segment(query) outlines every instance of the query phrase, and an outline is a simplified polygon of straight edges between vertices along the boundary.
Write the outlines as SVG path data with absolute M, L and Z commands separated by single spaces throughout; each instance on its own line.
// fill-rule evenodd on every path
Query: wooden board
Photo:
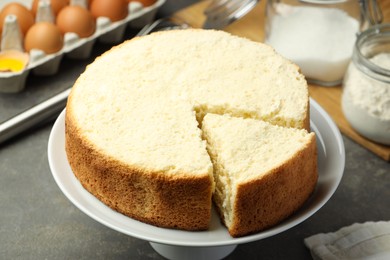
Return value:
M 319 103 L 329 114 L 338 126 L 341 132 L 385 160 L 390 162 L 390 146 L 381 145 L 370 141 L 361 136 L 350 127 L 341 110 L 341 106 L 340 102 L 342 89 L 341 86 L 331 87 L 323 87 L 310 84 L 309 89 L 311 97 Z M 241 19 L 226 27 L 224 30 L 236 35 L 248 38 L 255 41 L 262 42 L 264 38 L 264 18 L 266 1 L 262 0 L 252 11 Z M 193 27 L 200 28 L 205 20 L 205 16 L 203 15 L 203 11 L 209 3 L 209 1 L 202 1 L 197 4 L 191 6 L 175 14 L 174 18 L 184 21 Z M 390 22 L 390 1 L 386 0 L 380 0 L 379 3 L 382 7 L 384 18 L 384 22 Z

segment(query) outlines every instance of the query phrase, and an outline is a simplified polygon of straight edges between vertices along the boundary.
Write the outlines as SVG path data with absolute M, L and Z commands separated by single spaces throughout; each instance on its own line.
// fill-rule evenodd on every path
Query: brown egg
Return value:
M 56 23 L 61 32 L 64 34 L 68 32 L 73 32 L 77 34 L 82 38 L 91 36 L 95 32 L 96 26 L 95 19 L 88 10 L 78 5 L 68 6 L 62 9 L 58 15 Z
M 28 8 L 21 4 L 17 3 L 11 3 L 9 4 L 8 4 L 1 10 L 0 15 L 0 31 L 2 31 L 3 25 L 4 20 L 6 16 L 12 14 L 16 16 L 17 17 L 20 28 L 23 35 L 25 35 L 29 29 L 34 23 L 34 17 L 32 13 L 28 10 Z
M 60 12 L 60 10 L 69 4 L 69 0 L 50 0 L 50 4 L 52 9 L 55 16 Z M 34 0 L 32 4 L 32 8 L 31 9 L 35 17 L 36 15 L 38 10 L 39 2 L 41 0 Z
M 144 7 L 147 7 L 152 5 L 156 3 L 158 1 L 156 0 L 126 0 L 129 2 L 127 3 L 133 2 L 137 2 L 141 3 Z
M 63 46 L 63 36 L 61 32 L 56 25 L 48 22 L 40 22 L 33 25 L 27 33 L 25 38 L 24 45 L 26 51 L 28 52 L 33 49 L 38 49 L 43 51 L 47 54 L 55 53 L 61 50 Z
M 108 18 L 113 22 L 121 20 L 125 18 L 128 14 L 128 5 L 127 0 L 93 0 L 91 4 L 90 9 L 92 14 L 95 18 L 103 16 Z

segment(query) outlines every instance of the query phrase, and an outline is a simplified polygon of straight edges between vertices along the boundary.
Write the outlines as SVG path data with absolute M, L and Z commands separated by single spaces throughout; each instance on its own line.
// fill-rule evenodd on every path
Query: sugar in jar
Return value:
M 358 37 L 354 47 L 352 59 L 347 71 L 343 82 L 342 103 L 342 110 L 347 120 L 356 131 L 363 136 L 373 141 L 390 146 L 390 24 L 383 24 L 381 25 L 376 25 L 362 32 Z
M 275 50 L 298 65 L 309 82 L 327 86 L 339 85 L 341 82 L 352 55 L 353 46 L 356 39 L 356 35 L 361 29 L 364 23 L 361 6 L 358 0 L 268 0 L 266 10 L 266 30 L 265 42 L 275 48 Z

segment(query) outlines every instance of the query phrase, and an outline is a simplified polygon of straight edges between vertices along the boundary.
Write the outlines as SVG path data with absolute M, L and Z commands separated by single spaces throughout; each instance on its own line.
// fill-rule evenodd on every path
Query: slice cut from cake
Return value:
M 216 187 L 214 195 L 214 201 L 222 218 L 230 233 L 234 237 L 242 236 L 262 230 L 278 223 L 289 216 L 303 204 L 314 190 L 317 179 L 317 155 L 315 135 L 304 130 L 276 126 L 257 120 L 232 117 L 225 115 L 207 114 L 204 118 L 202 125 L 203 135 L 207 142 L 207 148 L 213 162 Z

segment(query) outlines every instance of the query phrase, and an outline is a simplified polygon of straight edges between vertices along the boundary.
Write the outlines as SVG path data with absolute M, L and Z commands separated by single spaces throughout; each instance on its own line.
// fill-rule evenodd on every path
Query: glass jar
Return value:
M 352 60 L 349 66 L 343 81 L 342 104 L 342 110 L 347 120 L 354 129 L 360 134 L 373 141 L 390 146 L 390 24 L 383 24 L 374 26 L 364 31 L 358 37 L 353 52 Z
M 299 66 L 302 72 L 306 77 L 309 82 L 325 86 L 332 86 L 340 84 L 350 60 L 357 33 L 361 31 L 365 21 L 359 0 L 270 0 L 267 3 L 266 14 L 265 43 L 274 47 L 276 51 Z

